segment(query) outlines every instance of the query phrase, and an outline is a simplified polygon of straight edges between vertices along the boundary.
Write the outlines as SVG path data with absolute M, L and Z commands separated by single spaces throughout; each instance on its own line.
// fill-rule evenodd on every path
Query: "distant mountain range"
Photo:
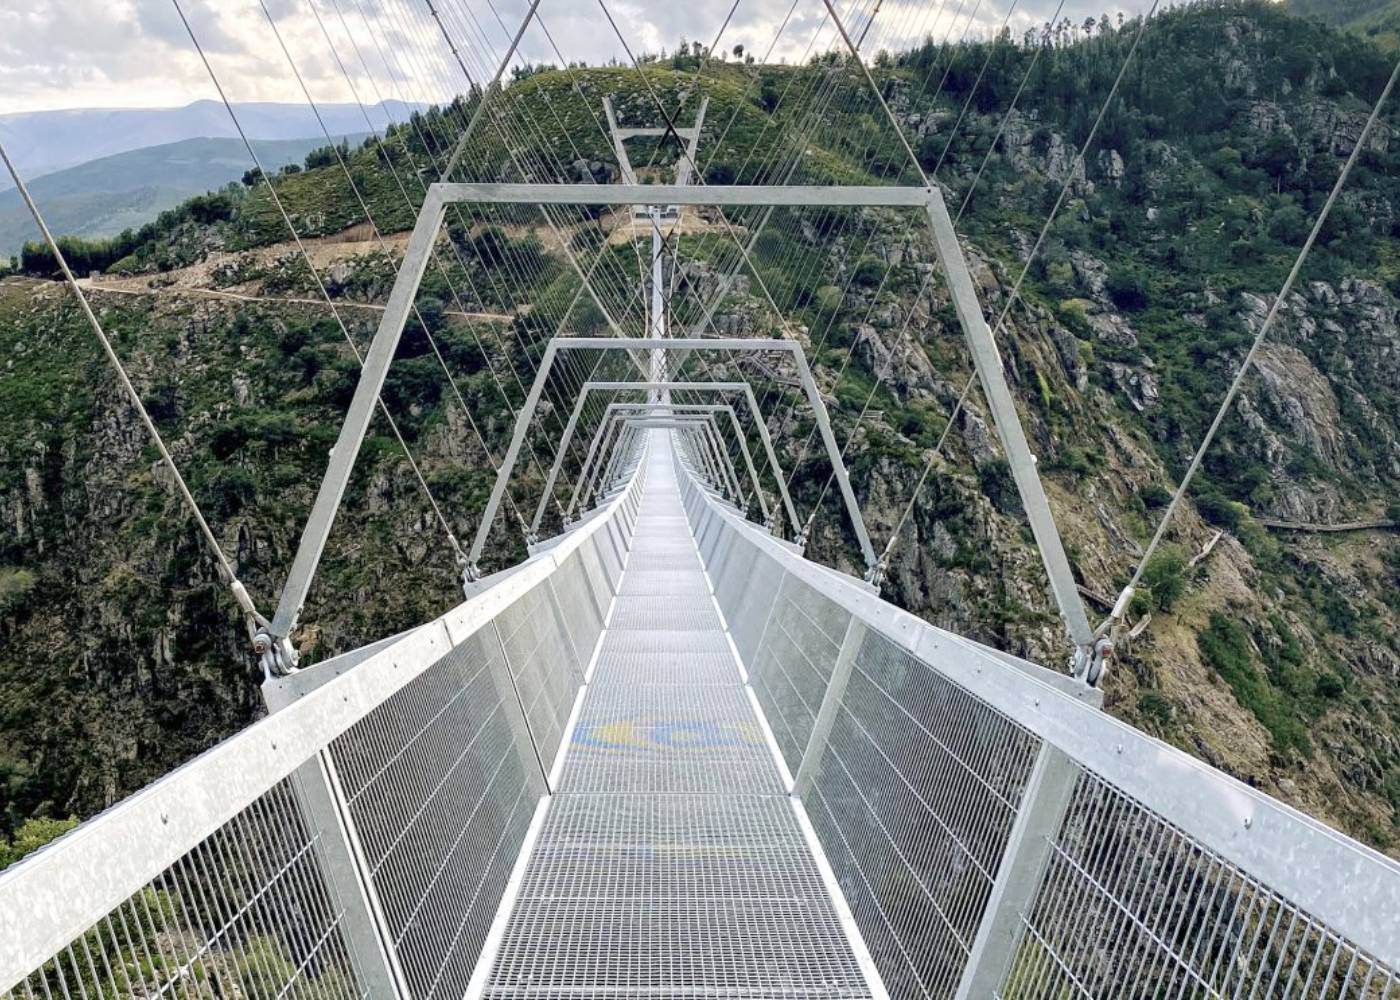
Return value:
M 26 180 L 114 154 L 198 138 L 239 138 L 225 107 L 219 102 L 203 100 L 178 108 L 128 109 L 80 109 L 0 115 L 0 137 Z M 251 139 L 266 140 L 304 139 L 322 136 L 321 127 L 308 104 L 265 103 L 234 104 L 240 124 Z M 328 130 L 335 135 L 368 132 L 366 114 L 377 129 L 389 121 L 401 121 L 419 105 L 394 100 L 362 109 L 358 104 L 326 104 L 317 106 Z M 0 182 L 0 191 L 10 187 L 8 176 Z
M 48 174 L 27 182 L 51 229 L 57 234 L 104 238 L 143 224 L 189 198 L 238 180 L 253 165 L 241 140 L 226 138 L 195 138 L 118 153 Z M 25 241 L 39 239 L 39 232 L 14 188 L 0 192 L 0 259 L 18 253 Z M 259 160 L 271 172 L 289 163 L 302 162 L 311 150 L 327 145 L 323 135 L 315 138 L 252 141 Z M 365 136 L 361 119 L 362 131 L 345 136 L 354 146 Z
M 0 136 L 56 234 L 105 237 L 142 224 L 193 196 L 238 180 L 252 164 L 225 106 L 215 101 L 199 101 L 180 108 L 140 109 L 84 109 L 0 115 Z M 268 170 L 303 160 L 309 151 L 326 144 L 321 124 L 307 104 L 248 103 L 234 105 L 239 121 Z M 357 104 L 329 104 L 317 106 L 325 126 L 337 140 L 346 136 L 356 143 L 370 132 L 366 115 L 375 129 L 400 121 L 424 105 L 388 101 L 363 109 Z M 0 259 L 17 253 L 25 242 L 39 235 L 7 175 L 0 178 Z

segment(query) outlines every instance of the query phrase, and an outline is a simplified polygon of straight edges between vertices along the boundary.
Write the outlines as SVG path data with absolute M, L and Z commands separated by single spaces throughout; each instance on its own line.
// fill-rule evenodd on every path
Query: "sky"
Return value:
M 230 100 L 305 102 L 298 73 L 316 101 L 348 102 L 373 96 L 432 101 L 461 84 L 463 73 L 428 13 L 430 0 L 23 0 L 0 3 L 0 113 L 92 107 L 171 107 L 218 96 L 181 20 L 178 2 Z M 542 0 L 538 16 L 521 41 L 520 59 L 539 62 L 580 61 L 628 60 L 617 31 L 634 53 L 672 50 L 681 39 L 718 40 L 726 54 L 739 44 L 761 56 L 773 46 L 773 59 L 799 60 L 811 50 L 839 44 L 820 0 L 740 0 L 736 9 L 733 0 L 605 0 L 618 29 L 611 27 L 598 0 Z M 1045 21 L 1062 0 L 878 0 L 880 7 L 862 51 L 899 47 L 926 35 L 937 38 L 984 37 L 1006 24 L 1019 34 Z M 488 79 L 528 7 L 528 0 L 431 0 L 471 74 Z M 1145 11 L 1151 0 L 1063 0 L 1063 15 L 1081 22 L 1087 16 Z M 853 37 L 859 33 L 875 0 L 834 0 Z M 278 32 L 292 57 L 282 53 Z

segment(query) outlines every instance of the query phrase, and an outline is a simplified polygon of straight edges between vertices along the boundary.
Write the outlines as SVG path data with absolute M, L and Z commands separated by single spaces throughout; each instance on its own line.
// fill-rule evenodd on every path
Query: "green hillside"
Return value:
M 1400 47 L 1400 0 L 1288 0 L 1289 7 L 1300 16 L 1319 19 L 1328 24 L 1361 33 L 1389 49 Z
M 101 158 L 30 180 L 29 186 L 55 233 L 93 238 L 114 236 L 126 229 L 139 227 L 192 197 L 239 180 L 251 163 L 241 140 L 226 138 L 200 138 L 148 147 Z M 24 242 L 39 236 L 16 190 L 0 191 L 0 258 L 18 253 Z M 259 159 L 272 170 L 303 161 L 309 152 L 324 145 L 324 139 L 254 141 Z

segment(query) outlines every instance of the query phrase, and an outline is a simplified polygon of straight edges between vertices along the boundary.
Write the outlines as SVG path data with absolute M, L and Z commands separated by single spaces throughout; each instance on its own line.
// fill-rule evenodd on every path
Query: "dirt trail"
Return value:
M 89 279 L 78 279 L 79 286 L 96 293 L 135 296 L 183 295 L 245 302 L 299 305 L 328 308 L 328 304 L 324 299 L 296 297 L 257 295 L 236 291 L 175 285 L 163 287 L 128 287 L 126 283 Z M 484 312 L 468 312 L 446 309 L 444 315 L 471 320 L 510 323 L 516 318 L 511 314 Z M 332 298 L 331 304 L 338 309 L 374 311 L 382 313 L 386 309 L 383 305 Z
M 128 276 L 106 275 L 79 279 L 79 285 L 90 292 L 134 296 L 185 295 L 231 301 L 297 305 L 328 308 L 325 299 L 302 296 L 279 296 L 259 294 L 256 282 L 224 288 L 214 287 L 214 272 L 223 265 L 250 261 L 263 268 L 297 251 L 295 244 L 287 242 L 235 253 L 215 252 L 196 264 L 159 273 Z M 378 239 L 362 225 L 338 235 L 301 241 L 314 268 L 320 272 L 340 262 L 378 252 L 402 253 L 408 242 L 409 233 L 391 234 Z M 515 318 L 512 314 L 483 311 L 471 312 L 448 309 L 445 315 L 477 321 L 510 322 Z M 338 309 L 384 312 L 384 305 L 333 298 L 332 303 Z

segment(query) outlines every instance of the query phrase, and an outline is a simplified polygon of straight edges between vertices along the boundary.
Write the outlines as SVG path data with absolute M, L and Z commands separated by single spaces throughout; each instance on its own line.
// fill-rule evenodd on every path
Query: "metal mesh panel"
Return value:
M 743 576 L 732 584 L 733 589 L 721 603 L 729 620 L 734 641 L 739 654 L 750 667 L 755 665 L 759 647 L 784 578 L 781 568 L 770 558 L 760 553 Z
M 615 592 L 623 570 L 623 555 L 617 545 L 616 537 L 612 532 L 604 530 L 594 534 L 592 543 L 608 581 L 610 589 Z
M 615 582 L 604 569 L 595 536 L 577 548 L 577 554 L 589 588 L 602 612 L 605 616 L 612 595 L 615 591 Z
M 670 631 L 703 630 L 718 630 L 721 623 L 707 592 L 703 597 L 678 599 L 672 596 L 648 596 L 618 595 L 610 621 L 610 627 L 622 629 L 656 629 Z
M 292 994 L 345 999 L 363 996 L 348 953 L 341 924 L 343 907 L 323 876 L 319 834 L 303 822 L 290 779 L 282 781 L 89 929 L 5 996 L 20 998 L 159 997 L 204 997 L 233 996 L 271 998 Z
M 715 559 L 719 549 L 725 538 L 731 534 L 726 528 L 726 522 L 716 513 L 708 507 L 702 507 L 700 515 L 701 522 L 709 531 L 706 547 L 702 551 L 707 565 Z
M 496 626 L 533 739 L 543 760 L 552 761 L 563 737 L 563 731 L 581 682 L 581 670 L 574 657 L 574 651 L 560 627 L 543 582 L 529 591 L 496 618 Z M 592 655 L 590 646 L 583 655 Z
M 629 570 L 646 571 L 663 571 L 674 570 L 688 572 L 699 572 L 702 568 L 699 558 L 692 549 L 688 551 L 679 550 L 670 552 L 654 552 L 643 550 L 634 550 L 627 561 Z
M 672 632 L 654 629 L 630 630 L 612 628 L 605 634 L 593 683 L 597 685 L 678 684 L 739 684 L 739 673 L 727 641 L 722 632 Z
M 709 575 L 713 584 L 717 603 L 727 619 L 737 611 L 741 603 L 750 571 L 754 565 L 757 554 L 751 546 L 740 540 L 721 544 L 717 551 L 715 560 L 710 566 Z
M 692 518 L 697 547 L 703 558 L 708 562 L 712 556 L 718 528 L 717 519 L 707 510 L 701 512 L 698 518 Z
M 552 803 L 486 996 L 550 998 L 611 997 L 865 997 L 869 995 L 787 800 L 779 795 L 564 795 Z
M 662 596 L 683 597 L 689 600 L 708 602 L 710 591 L 703 573 L 695 571 L 632 570 L 626 574 L 620 594 L 626 596 Z
M 754 687 L 788 765 L 794 772 L 800 766 L 838 656 L 850 614 L 812 588 L 789 576 L 783 579 L 763 634 L 761 647 L 750 658 Z
M 599 607 L 583 569 L 579 553 L 573 553 L 551 576 L 548 582 L 552 587 L 565 623 L 569 648 L 573 651 L 576 663 L 586 663 L 603 628 L 603 618 L 607 611 L 607 604 Z
M 873 631 L 863 641 L 809 796 L 811 818 L 891 995 L 945 997 L 953 993 L 980 922 L 1039 743 L 1033 735 Z
M 1080 771 L 1069 807 L 1054 840 L 1035 902 L 1023 918 L 1019 945 L 999 996 L 1011 1000 L 1058 996 L 1105 996 L 1324 998 L 1387 998 L 1400 995 L 1400 978 L 1233 865 L 1195 843 L 1187 834 L 1088 772 Z
M 517 745 L 506 714 L 519 708 L 506 702 L 497 675 L 505 669 L 494 634 L 489 627 L 456 648 L 335 741 L 332 754 L 394 946 L 415 997 L 460 996 L 465 989 L 524 836 L 533 807 Z

